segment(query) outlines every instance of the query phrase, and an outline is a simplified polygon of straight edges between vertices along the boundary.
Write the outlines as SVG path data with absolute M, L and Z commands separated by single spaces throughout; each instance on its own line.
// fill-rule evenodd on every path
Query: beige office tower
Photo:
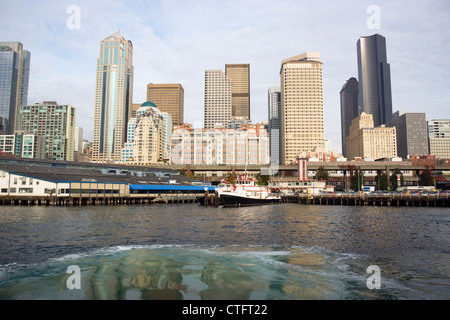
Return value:
M 322 66 L 322 62 L 320 62 L 320 53 L 312 52 L 307 52 L 282 61 L 280 74 L 281 86 L 281 124 L 282 144 L 281 151 L 283 163 L 289 163 L 296 162 L 301 152 L 313 151 L 317 148 L 324 148 L 324 126 L 323 103 Z
M 397 157 L 397 140 L 396 127 L 386 127 L 382 125 L 378 127 L 374 127 L 374 122 L 373 115 L 364 112 L 352 121 L 346 143 L 346 152 L 348 160 L 353 160 L 357 157 L 361 157 L 363 159 L 370 158 L 375 160 L 382 158 L 393 158 Z
M 134 118 L 136 118 L 136 114 L 137 110 L 141 107 L 142 103 L 133 103 L 132 105 L 132 109 L 131 114 L 129 118 L 129 119 Z
M 250 120 L 250 64 L 225 64 L 225 73 L 227 77 L 231 80 L 232 84 L 232 116 L 237 117 L 245 117 Z
M 230 120 L 232 115 L 232 86 L 230 78 L 227 76 L 220 70 L 205 70 L 205 94 L 204 117 L 204 128 L 214 128 L 215 125 L 221 125 L 226 126 Z
M 150 101 L 157 105 L 159 110 L 162 112 L 166 112 L 170 114 L 172 118 L 172 126 L 183 124 L 184 120 L 184 87 L 180 84 L 155 84 L 151 83 L 147 85 L 147 101 Z
M 97 61 L 96 92 L 95 99 L 94 128 L 94 133 L 92 159 L 95 162 L 119 162 L 121 158 L 121 152 L 126 140 L 126 135 L 127 123 L 131 115 L 132 109 L 132 100 L 134 68 L 132 62 L 133 47 L 131 41 L 126 40 L 118 31 L 101 41 L 100 48 L 100 55 Z

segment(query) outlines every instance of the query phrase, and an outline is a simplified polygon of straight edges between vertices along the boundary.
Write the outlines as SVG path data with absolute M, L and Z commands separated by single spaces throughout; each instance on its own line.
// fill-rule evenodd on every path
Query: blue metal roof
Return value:
M 216 187 L 214 186 L 200 186 L 178 185 L 142 185 L 130 184 L 129 187 L 130 191 L 133 190 L 149 190 L 149 191 L 153 190 L 174 191 L 206 191 L 215 191 Z

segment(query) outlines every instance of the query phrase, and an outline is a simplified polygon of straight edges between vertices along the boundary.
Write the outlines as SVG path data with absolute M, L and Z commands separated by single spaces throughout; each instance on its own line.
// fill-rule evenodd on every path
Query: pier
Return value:
M 282 195 L 282 203 L 295 203 L 309 205 L 330 205 L 353 206 L 379 206 L 398 207 L 402 206 L 411 207 L 449 207 L 450 205 L 449 195 L 447 194 L 416 195 L 398 194 L 374 195 L 362 193 L 364 194 L 312 194 Z
M 146 194 L 145 196 L 141 195 L 133 195 L 125 197 L 95 197 L 65 196 L 61 197 L 53 196 L 0 196 L 0 206 L 79 206 L 107 206 L 124 205 L 143 204 L 166 203 L 191 203 L 198 202 L 197 198 L 198 194 L 170 194 L 166 195 L 156 194 Z

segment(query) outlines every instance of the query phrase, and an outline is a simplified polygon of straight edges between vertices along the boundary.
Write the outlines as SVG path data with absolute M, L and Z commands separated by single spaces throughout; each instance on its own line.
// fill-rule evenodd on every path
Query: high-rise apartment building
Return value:
M 450 119 L 437 119 L 428 121 L 428 126 L 429 148 L 429 154 L 435 156 L 440 159 L 450 159 Z
M 41 136 L 36 134 L 30 133 L 26 133 L 21 131 L 17 131 L 12 135 L 0 135 L 0 149 L 3 153 L 20 156 L 20 157 L 24 158 L 45 159 L 45 139 Z
M 170 114 L 166 112 L 161 112 L 153 102 L 147 101 L 136 111 L 136 117 L 129 120 L 127 133 L 127 140 L 122 150 L 122 157 L 121 162 L 142 165 L 150 164 L 165 160 L 169 160 L 170 154 L 170 140 L 172 132 L 172 119 Z
M 164 134 L 164 121 L 163 117 L 157 108 L 144 103 L 141 108 L 137 110 L 135 127 L 134 132 L 134 146 L 133 155 L 134 161 L 132 161 L 133 164 L 142 165 L 155 164 L 164 159 L 164 147 L 165 143 Z
M 17 116 L 20 106 L 27 105 L 31 54 L 28 50 L 23 50 L 23 45 L 19 42 L 0 42 L 0 118 L 3 118 L 3 123 L 4 127 L 2 131 L 7 134 L 13 134 L 17 124 Z
M 386 38 L 378 34 L 374 34 L 376 35 L 361 37 L 357 42 L 358 73 L 359 89 L 359 104 L 362 108 L 362 111 L 373 115 L 374 121 L 376 127 L 389 121 L 392 115 L 392 102 L 391 87 L 390 66 L 387 61 Z
M 54 101 L 46 101 L 28 106 L 21 106 L 18 115 L 18 131 L 35 134 L 44 137 L 45 141 L 45 154 L 46 159 L 53 160 L 74 161 L 75 127 L 75 107 L 68 105 L 61 105 Z
M 383 158 L 393 158 L 397 157 L 397 144 L 396 127 L 386 127 L 382 125 L 378 127 L 374 127 L 374 122 L 372 114 L 363 113 L 353 120 L 349 130 L 349 133 L 346 144 L 347 149 L 346 153 L 349 160 L 352 160 L 357 157 L 378 159 Z
M 320 53 L 314 52 L 308 52 L 283 60 L 280 73 L 281 83 L 281 109 L 282 149 L 281 147 L 282 163 L 288 163 L 295 162 L 301 152 L 313 151 L 319 147 L 324 148 L 324 124 L 323 101 L 322 63 L 320 60 Z
M 275 165 L 281 164 L 282 159 L 281 154 L 282 139 L 281 132 L 281 89 L 278 85 L 278 87 L 270 87 L 268 90 L 268 131 L 270 143 L 270 164 Z
M 127 123 L 130 117 L 132 110 L 132 99 L 134 68 L 132 63 L 133 47 L 132 42 L 125 39 L 118 31 L 101 41 L 100 46 L 100 55 L 97 61 L 97 71 L 96 82 L 93 145 L 92 160 L 96 162 L 120 161 L 122 148 L 126 139 L 126 133 Z
M 204 128 L 214 128 L 214 126 L 219 124 L 225 126 L 227 125 L 231 118 L 232 114 L 232 88 L 231 79 L 226 74 L 219 70 L 205 70 L 205 83 Z
M 169 113 L 172 118 L 172 126 L 181 125 L 184 121 L 184 87 L 180 84 L 155 84 L 151 83 L 147 85 L 147 101 L 150 101 L 157 105 L 160 111 Z
M 245 117 L 250 119 L 250 64 L 225 64 L 225 73 L 227 77 L 231 80 L 232 90 L 232 116 L 239 117 Z
M 405 159 L 409 156 L 422 156 L 427 155 L 429 151 L 426 115 L 425 113 L 410 113 L 397 111 L 392 116 L 391 120 L 385 124 L 389 127 L 396 126 L 397 142 L 397 155 Z
M 359 110 L 358 100 L 359 86 L 358 82 L 355 77 L 351 77 L 343 86 L 340 92 L 341 123 L 341 130 L 342 152 L 345 157 L 346 155 L 346 139 L 349 133 L 349 129 L 353 119 L 359 115 Z

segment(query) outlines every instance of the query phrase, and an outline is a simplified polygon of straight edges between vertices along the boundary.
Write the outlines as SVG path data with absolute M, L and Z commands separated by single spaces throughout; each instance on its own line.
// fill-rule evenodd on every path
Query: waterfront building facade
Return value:
M 422 156 L 427 155 L 429 151 L 428 140 L 426 114 L 424 113 L 410 113 L 397 111 L 392 116 L 391 120 L 385 124 L 389 127 L 395 126 L 397 135 L 397 153 L 399 157 L 406 159 L 410 156 Z
M 378 127 L 374 127 L 374 123 L 373 116 L 364 112 L 352 121 L 346 143 L 347 149 L 347 159 L 352 160 L 359 157 L 363 159 L 370 158 L 376 159 L 385 158 L 397 158 L 397 140 L 396 127 L 386 127 L 382 125 Z
M 0 118 L 3 118 L 3 134 L 13 134 L 17 126 L 17 116 L 20 106 L 27 105 L 31 53 L 23 48 L 22 42 L 0 42 Z
M 95 162 L 116 162 L 120 161 L 122 148 L 126 140 L 126 127 L 132 111 L 132 100 L 134 69 L 132 62 L 133 48 L 132 42 L 127 40 L 118 31 L 101 41 L 100 46 L 100 55 L 97 61 L 97 69 L 95 99 L 94 128 L 94 133 L 92 159 Z
M 183 124 L 184 120 L 184 87 L 180 84 L 155 84 L 151 83 L 147 85 L 147 101 L 150 101 L 157 105 L 159 110 L 163 112 L 167 112 L 171 117 L 173 126 Z
M 204 113 L 204 128 L 214 128 L 214 126 L 218 124 L 226 126 L 230 120 L 232 115 L 232 88 L 231 81 L 227 75 L 219 70 L 205 70 L 205 90 Z
M 172 143 L 171 152 L 171 163 L 175 165 L 197 165 L 201 164 L 210 165 L 219 165 L 224 164 L 235 165 L 264 165 L 269 163 L 269 140 L 267 132 L 262 124 L 252 124 L 242 125 L 240 129 L 231 129 L 224 127 L 209 129 L 195 129 L 189 124 L 184 125 L 175 127 L 171 139 Z
M 390 66 L 387 61 L 386 38 L 378 34 L 361 37 L 357 42 L 358 75 L 359 87 L 359 105 L 365 113 L 373 115 L 375 128 L 391 120 L 392 112 L 392 102 L 391 85 Z
M 280 73 L 281 83 L 281 127 L 282 145 L 281 149 L 282 163 L 294 163 L 301 152 L 312 151 L 319 147 L 323 148 L 324 144 L 324 129 L 323 96 L 322 63 L 320 60 L 320 53 L 316 52 L 308 52 L 283 60 Z
M 356 78 L 352 77 L 346 81 L 340 92 L 340 100 L 341 122 L 341 132 L 342 152 L 345 157 L 346 155 L 346 139 L 349 133 L 349 129 L 352 121 L 354 119 L 358 116 L 360 111 L 358 103 L 359 84 Z
M 227 77 L 231 80 L 232 92 L 231 97 L 232 101 L 232 116 L 237 117 L 244 117 L 250 119 L 250 64 L 225 64 L 225 73 Z
M 54 101 L 45 101 L 42 103 L 37 103 L 34 105 L 20 107 L 18 115 L 18 131 L 35 134 L 44 137 L 45 141 L 45 158 L 51 160 L 74 161 L 75 125 L 76 110 L 74 106 L 70 105 L 61 105 Z

